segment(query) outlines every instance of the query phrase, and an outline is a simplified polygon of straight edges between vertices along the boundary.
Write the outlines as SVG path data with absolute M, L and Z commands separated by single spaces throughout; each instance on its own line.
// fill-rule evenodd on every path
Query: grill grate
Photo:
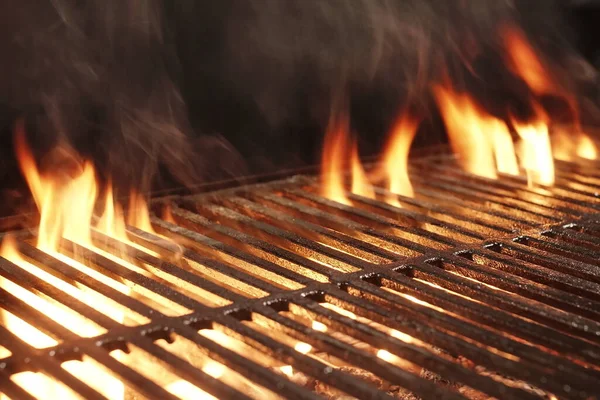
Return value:
M 177 383 L 189 399 L 210 394 L 219 398 L 397 398 L 475 398 L 530 399 L 551 397 L 581 399 L 594 398 L 600 391 L 600 229 L 598 193 L 600 170 L 595 162 L 557 163 L 557 182 L 553 188 L 530 188 L 523 179 L 505 176 L 496 181 L 473 176 L 460 170 L 451 157 L 439 156 L 415 160 L 411 168 L 417 199 L 399 198 L 402 208 L 352 195 L 353 207 L 319 197 L 316 179 L 306 176 L 194 196 L 174 196 L 156 200 L 156 210 L 168 204 L 172 220 L 151 218 L 157 233 L 174 238 L 178 244 L 130 227 L 131 240 L 161 255 L 149 253 L 94 232 L 95 243 L 108 253 L 124 249 L 136 262 L 125 266 L 106 253 L 97 253 L 65 241 L 64 254 L 83 256 L 91 270 L 80 272 L 59 256 L 48 255 L 30 245 L 26 233 L 18 241 L 19 252 L 33 266 L 29 271 L 0 258 L 0 279 L 11 282 L 97 326 L 103 334 L 82 333 L 1 288 L 0 307 L 33 326 L 48 338 L 48 345 L 37 350 L 7 328 L 0 325 L 0 392 L 13 399 L 33 399 L 20 377 L 29 371 L 45 376 L 86 399 L 104 399 L 95 379 L 103 373 L 125 383 L 125 398 L 178 398 Z M 98 298 L 120 312 L 116 318 L 87 298 Z M 93 375 L 83 375 L 83 365 L 93 365 Z

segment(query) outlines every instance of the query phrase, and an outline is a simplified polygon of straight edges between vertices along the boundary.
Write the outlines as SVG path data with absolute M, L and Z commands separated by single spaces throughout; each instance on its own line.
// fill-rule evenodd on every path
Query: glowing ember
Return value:
M 320 303 L 321 306 L 328 309 L 332 310 L 339 314 L 347 317 L 351 319 L 356 320 L 357 318 L 356 314 L 350 311 L 344 309 L 335 305 L 328 303 Z
M 320 332 L 325 332 L 328 330 L 327 326 L 317 321 L 313 321 L 312 324 L 312 329 L 313 329 Z
M 289 377 L 293 376 L 293 367 L 290 365 L 284 365 L 286 366 L 282 366 L 279 368 L 282 373 Z
M 298 342 L 295 346 L 294 349 L 300 353 L 305 354 L 306 354 L 312 350 L 312 346 L 310 344 L 302 342 Z
M 397 357 L 391 353 L 386 350 L 381 349 L 377 351 L 377 357 L 380 358 L 385 361 L 390 362 L 394 362 Z
M 410 197 L 414 197 L 414 191 L 408 175 L 408 158 L 410 147 L 417 131 L 418 122 L 407 114 L 403 113 L 395 124 L 390 134 L 390 138 L 385 150 L 382 162 L 388 182 L 388 190 L 394 194 Z M 394 205 L 400 205 L 395 198 L 387 200 Z
M 406 343 L 413 343 L 415 339 L 411 336 L 397 330 L 393 329 L 392 328 L 389 332 L 391 336 L 392 336 Z
M 189 382 L 184 380 L 179 380 L 167 385 L 166 390 L 172 394 L 183 400 L 216 400 L 217 398 L 209 394 L 193 385 Z

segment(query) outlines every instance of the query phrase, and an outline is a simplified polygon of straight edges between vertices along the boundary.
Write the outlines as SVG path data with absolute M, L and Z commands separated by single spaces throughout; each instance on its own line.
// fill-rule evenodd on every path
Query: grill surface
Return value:
M 448 156 L 420 158 L 411 165 L 417 199 L 399 198 L 402 210 L 374 200 L 351 196 L 354 206 L 342 205 L 320 197 L 315 178 L 304 176 L 201 195 L 165 197 L 154 202 L 156 211 L 169 204 L 172 219 L 151 219 L 158 233 L 173 238 L 179 245 L 130 227 L 132 240 L 160 254 L 160 258 L 127 245 L 137 266 L 128 268 L 105 256 L 66 242 L 64 252 L 82 254 L 101 276 L 79 272 L 63 261 L 33 248 L 26 235 L 18 242 L 21 253 L 33 265 L 68 284 L 121 306 L 124 317 L 122 324 L 79 296 L 68 294 L 34 274 L 0 258 L 0 276 L 91 320 L 106 332 L 100 335 L 79 335 L 1 288 L 0 306 L 39 329 L 58 344 L 37 350 L 0 325 L 0 343 L 6 357 L 0 361 L 0 391 L 12 399 L 32 399 L 14 378 L 26 371 L 35 371 L 57 381 L 87 399 L 103 398 L 92 381 L 73 372 L 82 360 L 125 383 L 127 398 L 177 399 L 169 385 L 182 379 L 219 398 L 309 398 L 351 396 L 362 399 L 409 398 L 495 398 L 510 399 L 560 398 L 588 399 L 600 394 L 600 220 L 599 211 L 600 163 L 582 161 L 575 164 L 557 161 L 557 182 L 553 188 L 529 188 L 523 179 L 511 177 L 490 180 L 463 173 Z M 107 250 L 121 248 L 120 244 L 95 232 L 97 244 Z M 101 277 L 126 285 L 131 293 L 116 290 Z

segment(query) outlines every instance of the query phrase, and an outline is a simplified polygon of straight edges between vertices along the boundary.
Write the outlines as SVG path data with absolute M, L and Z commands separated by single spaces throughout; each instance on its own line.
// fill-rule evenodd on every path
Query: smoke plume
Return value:
M 20 116 L 28 122 L 28 137 L 40 157 L 59 141 L 67 141 L 85 157 L 92 158 L 104 176 L 125 187 L 135 185 L 149 190 L 159 171 L 183 185 L 213 178 L 316 162 L 321 145 L 323 133 L 333 100 L 342 96 L 351 107 L 352 122 L 368 152 L 376 152 L 399 108 L 409 106 L 426 119 L 436 114 L 430 96 L 430 84 L 449 77 L 457 88 L 468 88 L 486 108 L 500 115 L 510 106 L 519 108 L 529 89 L 505 66 L 500 29 L 501 25 L 519 26 L 544 58 L 550 61 L 561 84 L 577 93 L 597 80 L 595 72 L 571 47 L 560 1 L 496 0 L 401 0 L 244 0 L 198 1 L 190 0 L 25 0 L 0 6 L 4 22 L 1 26 L 0 52 L 5 56 L 0 69 L 0 96 L 3 154 L 11 151 L 10 125 Z M 429 137 L 441 136 L 439 129 L 430 131 Z M 8 173 L 0 171 L 0 178 L 8 180 Z M 5 160 L 2 171 L 11 170 Z

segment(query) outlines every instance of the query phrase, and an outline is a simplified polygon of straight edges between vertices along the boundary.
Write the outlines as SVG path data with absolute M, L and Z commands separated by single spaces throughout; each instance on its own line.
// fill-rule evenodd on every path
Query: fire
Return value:
M 459 157 L 465 170 L 473 174 L 493 179 L 497 178 L 497 172 L 514 175 L 518 175 L 519 169 L 510 132 L 505 122 L 483 111 L 468 94 L 456 92 L 450 85 L 434 85 L 433 90 L 448 132 L 452 149 Z
M 130 225 L 150 233 L 156 233 L 153 228 L 150 221 L 149 212 L 147 204 L 144 198 L 140 194 L 135 191 L 131 191 L 129 201 L 130 199 L 129 206 L 128 221 L 129 225 Z
M 577 156 L 585 159 L 594 160 L 598 158 L 598 152 L 595 144 L 589 136 L 583 135 L 578 138 L 578 143 L 577 143 L 575 152 Z
M 99 191 L 99 186 L 93 164 L 85 160 L 80 160 L 77 154 L 68 147 L 57 148 L 53 154 L 60 163 L 49 173 L 41 173 L 25 140 L 24 124 L 21 120 L 15 127 L 15 144 L 21 170 L 29 186 L 40 214 L 40 221 L 37 238 L 37 247 L 74 268 L 126 294 L 130 293 L 130 288 L 99 273 L 86 265 L 84 260 L 75 260 L 60 253 L 62 240 L 66 239 L 110 258 L 124 265 L 129 265 L 126 260 L 105 252 L 92 244 L 92 230 L 95 229 L 121 242 L 130 243 L 127 236 L 122 208 L 113 199 L 112 186 L 108 186 L 104 201 L 104 212 L 94 227 L 94 211 Z M 23 258 L 14 239 L 6 236 L 0 249 L 0 256 L 58 289 L 85 302 L 119 323 L 124 323 L 124 312 L 86 287 L 65 282 L 37 267 Z M 104 329 L 71 310 L 16 284 L 2 277 L 0 287 L 51 317 L 76 334 L 83 337 L 92 337 L 104 333 Z M 9 312 L 0 309 L 0 317 L 6 327 L 34 348 L 45 348 L 58 344 L 54 340 Z M 19 375 L 18 383 L 26 389 L 35 388 L 42 393 L 54 393 L 60 398 L 68 399 L 73 397 L 62 389 L 60 384 L 39 373 L 27 372 Z M 92 367 L 84 362 L 76 368 L 77 376 L 86 381 L 93 381 L 103 388 L 102 392 L 108 399 L 124 399 L 124 384 L 114 379 L 101 383 Z M 131 200 L 134 211 L 130 213 L 130 223 L 142 229 L 151 230 L 147 205 L 140 196 L 133 195 Z
M 573 95 L 555 81 L 521 31 L 514 27 L 504 27 L 501 32 L 507 51 L 508 61 L 515 74 L 521 78 L 537 96 L 551 95 L 563 98 L 567 104 L 572 115 L 573 126 L 569 133 L 564 127 L 559 127 L 553 130 L 553 149 L 555 158 L 570 161 L 578 157 L 588 159 L 597 159 L 598 155 L 597 147 L 587 134 L 582 131 L 577 101 Z
M 518 145 L 518 152 L 523 168 L 526 170 L 529 183 L 533 182 L 548 186 L 553 185 L 555 179 L 554 168 L 554 164 L 548 129 L 547 119 L 543 111 L 537 108 L 535 120 L 532 122 L 524 124 L 513 120 L 513 125 L 521 139 Z
M 508 52 L 509 64 L 517 75 L 521 77 L 536 94 L 546 94 L 557 91 L 557 89 L 541 61 L 536 54 L 534 50 L 529 44 L 524 35 L 521 31 L 514 27 L 504 27 L 501 31 Z
M 408 197 L 414 197 L 414 191 L 408 175 L 408 158 L 410 147 L 417 131 L 418 122 L 406 113 L 402 113 L 390 132 L 390 138 L 383 156 L 382 162 L 388 182 L 388 189 L 391 193 Z M 395 197 L 391 202 L 396 204 Z
M 344 183 L 344 161 L 346 153 L 348 137 L 348 121 L 345 117 L 336 119 L 332 118 L 325 137 L 321 167 L 322 191 L 323 196 L 330 199 L 349 206 L 351 203 L 346 194 Z
M 597 147 L 590 137 L 586 135 L 574 135 L 571 129 L 561 126 L 553 127 L 552 138 L 552 148 L 553 154 L 556 159 L 567 161 L 575 161 L 577 157 L 590 160 L 594 160 L 597 159 L 598 155 Z
M 332 118 L 325 138 L 321 168 L 321 174 L 322 192 L 323 196 L 330 199 L 346 205 L 352 204 L 346 193 L 345 184 L 345 174 L 346 168 L 349 162 L 352 177 L 351 192 L 361 196 L 373 199 L 375 198 L 375 193 L 373 188 L 368 179 L 359 157 L 356 141 L 351 141 L 349 137 L 349 122 L 347 116 Z
M 364 197 L 375 199 L 375 193 L 373 188 L 369 182 L 366 175 L 364 169 L 361 164 L 358 152 L 358 147 L 355 141 L 352 148 L 351 164 L 352 180 L 351 192 Z

